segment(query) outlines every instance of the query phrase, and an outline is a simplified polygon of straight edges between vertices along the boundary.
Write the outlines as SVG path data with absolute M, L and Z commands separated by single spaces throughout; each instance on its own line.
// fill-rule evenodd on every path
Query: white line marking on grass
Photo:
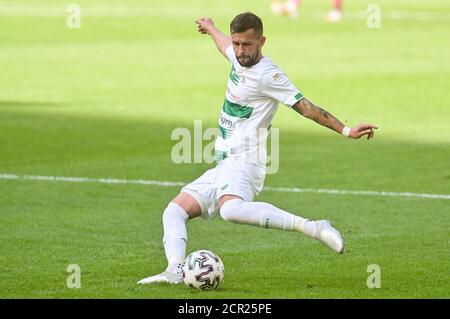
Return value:
M 71 177 L 57 176 L 44 176 L 26 175 L 4 174 L 0 174 L 0 179 L 7 180 L 33 180 L 59 182 L 92 183 L 115 184 L 156 185 L 154 186 L 171 187 L 180 187 L 185 185 L 187 183 L 181 182 L 162 181 L 152 180 L 134 180 L 122 179 L 100 178 Z M 402 197 L 430 198 L 433 199 L 450 199 L 450 194 L 429 194 L 405 192 L 368 191 L 348 190 L 326 189 L 312 189 L 300 188 L 276 187 L 266 186 L 263 190 L 276 192 L 297 193 L 317 193 L 324 194 L 347 195 L 379 196 Z
M 406 197 L 432 198 L 439 199 L 450 199 L 450 194 L 429 194 L 405 192 L 397 192 L 375 191 L 342 190 L 332 189 L 307 189 L 297 188 L 275 187 L 271 187 L 269 186 L 264 188 L 265 190 L 270 191 L 284 192 L 303 193 L 309 192 L 310 193 L 324 193 L 328 194 L 349 195 L 355 195 L 378 196 Z
M 0 179 L 30 180 L 51 181 L 67 182 L 84 183 L 92 183 L 115 184 L 131 184 L 148 185 L 152 185 L 169 187 L 182 186 L 186 183 L 178 182 L 161 181 L 149 180 L 128 180 L 122 179 L 100 178 L 71 177 L 55 176 L 46 176 L 24 175 L 4 174 L 0 174 Z

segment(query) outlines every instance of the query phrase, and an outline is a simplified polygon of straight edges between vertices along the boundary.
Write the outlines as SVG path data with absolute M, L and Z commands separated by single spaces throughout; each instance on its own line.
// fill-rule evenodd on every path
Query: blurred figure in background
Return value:
M 279 15 L 285 15 L 291 18 L 297 18 L 298 16 L 298 8 L 301 4 L 301 0 L 273 0 L 271 4 L 271 10 L 274 14 Z
M 272 0 L 271 6 L 271 10 L 274 14 L 279 15 L 283 15 L 287 16 L 291 18 L 298 18 L 298 9 L 301 4 L 301 0 Z M 324 17 L 327 22 L 339 22 L 342 18 L 342 0 L 332 0 L 333 9 Z
M 344 0 L 332 0 L 332 4 L 333 8 L 325 17 L 325 20 L 328 22 L 337 22 L 341 20 L 342 18 L 342 1 Z

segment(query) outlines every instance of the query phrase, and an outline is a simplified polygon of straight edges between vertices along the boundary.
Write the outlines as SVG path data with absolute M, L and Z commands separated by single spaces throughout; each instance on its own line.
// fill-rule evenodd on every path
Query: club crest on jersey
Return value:
M 277 73 L 273 75 L 273 80 L 275 80 L 275 81 L 279 79 L 281 75 L 279 74 L 281 73 Z

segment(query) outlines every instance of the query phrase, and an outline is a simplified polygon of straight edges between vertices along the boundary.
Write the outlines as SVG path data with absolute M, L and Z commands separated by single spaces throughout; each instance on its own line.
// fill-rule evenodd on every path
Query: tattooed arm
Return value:
M 303 116 L 316 122 L 335 131 L 340 134 L 341 134 L 345 126 L 342 122 L 328 112 L 322 108 L 314 104 L 306 98 L 302 98 L 301 100 L 296 103 L 293 107 L 293 109 Z M 367 139 L 373 138 L 374 134 L 373 128 L 377 129 L 377 126 L 369 124 L 360 124 L 350 129 L 349 133 L 349 137 L 357 139 L 364 135 L 367 135 Z

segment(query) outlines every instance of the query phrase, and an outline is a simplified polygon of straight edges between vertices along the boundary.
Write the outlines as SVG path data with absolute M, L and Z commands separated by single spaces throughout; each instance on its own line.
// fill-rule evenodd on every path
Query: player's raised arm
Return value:
M 318 106 L 313 104 L 312 102 L 305 98 L 304 97 L 293 106 L 293 109 L 305 117 L 310 119 L 339 133 L 358 140 L 362 136 L 367 135 L 368 140 L 374 137 L 374 133 L 373 129 L 377 129 L 378 127 L 374 125 L 370 124 L 360 124 L 352 128 L 348 128 L 335 117 L 325 110 Z
M 232 44 L 231 37 L 223 33 L 215 27 L 212 19 L 207 17 L 203 17 L 194 21 L 198 24 L 198 31 L 203 34 L 207 34 L 211 36 L 217 47 L 220 52 L 226 57 L 226 48 Z

